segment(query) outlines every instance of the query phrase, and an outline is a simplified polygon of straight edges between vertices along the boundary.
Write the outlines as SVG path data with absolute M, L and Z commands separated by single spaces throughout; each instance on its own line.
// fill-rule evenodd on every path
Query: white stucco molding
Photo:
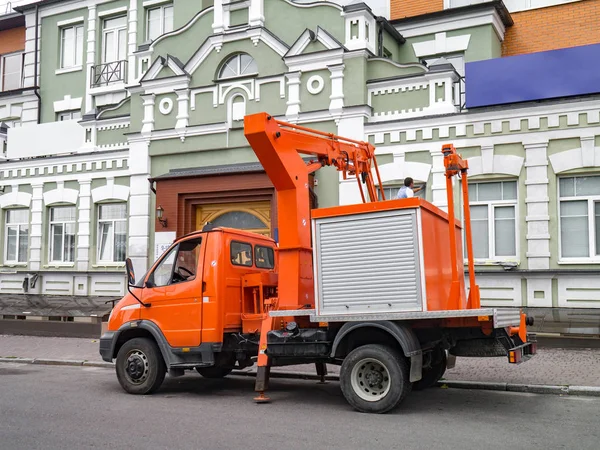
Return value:
M 66 111 L 80 110 L 82 106 L 83 99 L 82 97 L 76 98 L 72 98 L 71 95 L 65 95 L 63 99 L 64 100 L 54 101 L 54 112 L 56 113 Z
M 114 178 L 107 178 L 107 185 L 96 188 L 91 190 L 92 199 L 93 203 L 96 203 L 104 201 L 113 200 L 127 201 L 129 198 L 130 189 L 128 186 L 114 185 Z
M 9 193 L 3 194 L 0 198 L 0 208 L 5 208 L 13 206 L 20 206 L 28 208 L 31 206 L 32 194 L 27 193 L 23 192 L 18 192 L 16 187 L 13 187 L 13 191 Z
M 554 171 L 556 174 L 579 168 L 594 167 L 600 167 L 600 147 L 595 147 L 595 137 L 591 135 L 589 136 L 581 137 L 581 147 L 571 150 L 565 151 L 549 156 L 549 159 Z
M 167 67 L 173 72 L 174 76 L 180 77 L 181 76 L 186 76 L 187 74 L 177 61 L 171 56 L 167 55 L 166 57 L 160 57 L 155 60 L 140 81 L 142 82 L 146 81 L 155 80 L 156 78 L 165 67 Z
M 524 158 L 510 155 L 493 155 L 490 157 L 476 157 L 468 158 L 469 168 L 468 173 L 470 177 L 488 174 L 503 174 L 517 177 L 520 175 L 524 162 Z
M 311 42 L 319 42 L 329 50 L 343 48 L 342 44 L 338 41 L 325 30 L 318 26 L 316 32 L 306 29 L 295 42 L 285 56 L 288 57 L 301 55 Z
M 44 204 L 47 206 L 59 203 L 76 204 L 79 196 L 79 192 L 77 190 L 64 188 L 64 182 L 61 181 L 57 183 L 57 188 L 53 190 L 47 192 L 43 194 Z
M 397 182 L 401 183 L 405 178 L 409 176 L 418 182 L 427 182 L 433 166 L 430 164 L 414 162 L 407 162 L 402 158 L 391 163 L 385 164 L 379 166 L 379 171 L 382 183 L 384 184 L 392 182 Z M 375 171 L 373 170 L 373 176 L 376 177 Z
M 440 32 L 435 34 L 435 39 L 427 41 L 419 42 L 412 44 L 416 57 L 419 58 L 432 55 L 458 52 L 467 51 L 469 44 L 471 35 L 469 34 L 451 37 L 447 37 L 447 32 Z

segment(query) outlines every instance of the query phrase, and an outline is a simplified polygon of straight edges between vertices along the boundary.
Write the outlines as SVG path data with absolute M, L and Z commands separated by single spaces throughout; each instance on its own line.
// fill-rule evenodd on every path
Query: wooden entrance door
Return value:
M 262 202 L 248 202 L 217 204 L 201 205 L 196 207 L 196 229 L 202 229 L 206 223 L 210 222 L 215 226 L 220 226 L 241 229 L 271 237 L 271 202 L 267 201 Z

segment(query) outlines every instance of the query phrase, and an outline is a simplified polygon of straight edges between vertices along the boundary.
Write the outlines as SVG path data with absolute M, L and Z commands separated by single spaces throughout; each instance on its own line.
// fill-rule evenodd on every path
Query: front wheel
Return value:
M 165 377 L 166 371 L 166 367 L 162 356 L 155 342 L 146 338 L 135 338 L 126 342 L 119 350 L 116 361 L 116 372 L 118 380 L 124 390 L 129 393 L 139 395 L 150 394 L 159 389 Z
M 411 384 L 409 380 L 409 366 L 403 355 L 391 348 L 381 345 L 370 344 L 359 347 L 348 354 L 341 367 L 340 374 L 340 384 L 342 392 L 349 404 L 359 411 L 367 413 L 385 413 L 395 408 L 411 390 Z

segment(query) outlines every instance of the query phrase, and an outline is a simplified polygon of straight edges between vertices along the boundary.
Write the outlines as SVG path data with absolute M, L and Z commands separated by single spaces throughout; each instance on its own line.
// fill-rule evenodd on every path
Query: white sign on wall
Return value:
M 155 246 L 154 257 L 154 262 L 167 250 L 176 238 L 176 232 L 155 232 L 155 243 L 154 248 Z

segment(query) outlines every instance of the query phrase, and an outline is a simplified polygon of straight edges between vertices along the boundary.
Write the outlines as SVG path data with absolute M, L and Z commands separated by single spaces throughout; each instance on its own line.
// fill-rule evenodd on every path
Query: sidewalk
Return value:
M 600 387 L 600 349 L 573 349 L 539 348 L 537 354 L 529 361 L 520 365 L 510 365 L 505 358 L 457 358 L 456 367 L 446 372 L 444 381 L 488 383 L 505 383 L 523 385 L 581 386 Z M 99 344 L 98 340 L 89 339 L 18 336 L 0 336 L 0 358 L 18 358 L 102 362 L 98 349 Z M 273 368 L 273 372 L 299 373 L 297 372 L 315 374 L 314 365 L 300 365 Z M 339 366 L 327 365 L 330 376 L 339 374 Z M 245 371 L 254 371 L 255 367 Z

